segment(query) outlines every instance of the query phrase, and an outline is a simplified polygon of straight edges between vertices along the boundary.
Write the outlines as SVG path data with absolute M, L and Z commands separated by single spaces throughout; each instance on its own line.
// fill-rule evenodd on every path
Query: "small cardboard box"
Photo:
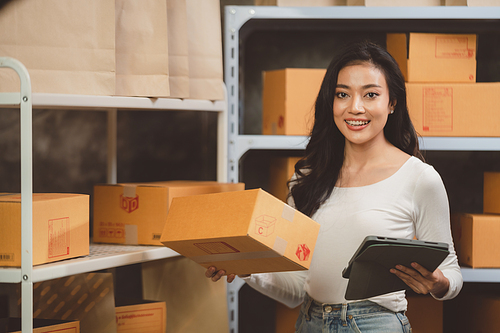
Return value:
M 269 193 L 286 203 L 289 190 L 288 183 L 295 171 L 295 165 L 301 157 L 275 157 L 271 159 L 270 171 L 269 184 Z
M 213 181 L 168 181 L 164 182 L 116 184 L 99 184 L 94 187 L 93 227 L 93 241 L 105 243 L 153 245 L 161 245 L 160 238 L 172 199 L 175 197 L 200 194 L 240 190 L 244 189 L 244 183 L 220 183 Z
M 476 35 L 472 34 L 443 34 L 421 33 L 409 33 L 409 35 L 403 34 L 387 34 L 387 49 L 397 62 L 407 82 L 455 82 L 472 83 L 476 81 Z
M 79 322 L 77 321 L 58 320 L 44 319 L 33 319 L 33 333 L 79 333 L 80 329 Z M 21 318 L 4 318 L 0 320 L 0 333 L 21 333 Z
M 452 225 L 453 237 L 458 258 L 460 265 L 475 268 L 500 268 L 500 247 L 498 240 L 500 237 L 500 215 L 488 214 L 471 214 L 463 213 L 461 214 L 454 214 L 452 218 Z
M 405 297 L 407 297 L 408 305 L 406 315 L 410 322 L 412 330 L 410 331 L 413 333 L 443 333 L 444 313 L 443 302 L 435 299 L 429 295 L 419 295 L 411 293 Z
M 415 1 L 403 0 L 347 0 L 347 5 L 352 6 L 365 6 L 369 7 L 384 6 L 394 7 L 409 6 L 413 7 L 418 6 L 441 6 L 443 0 L 419 0 Z
M 484 172 L 483 191 L 483 212 L 486 213 L 500 214 L 500 172 Z
M 243 274 L 300 270 L 308 269 L 312 258 L 319 230 L 319 224 L 261 189 L 175 198 L 174 198 L 161 239 L 164 245 L 191 259 L 206 268 L 213 266 L 224 270 L 228 273 Z
M 116 306 L 115 310 L 116 314 L 117 333 L 142 333 L 146 332 L 155 333 L 162 333 L 166 332 L 166 303 L 161 301 L 137 300 L 126 300 L 117 298 L 115 301 Z
M 50 262 L 87 255 L 89 254 L 89 195 L 80 194 L 35 193 L 33 197 L 33 265 L 37 265 Z M 20 194 L 5 194 L 0 196 L 0 216 L 1 220 L 0 227 L 0 265 L 19 267 L 21 263 L 21 199 Z
M 422 136 L 467 137 L 500 137 L 500 106 L 496 101 L 500 88 L 500 83 L 474 83 L 470 84 L 460 83 L 439 84 L 427 83 L 406 83 L 407 90 L 408 108 L 412 122 L 417 132 Z
M 265 71 L 263 78 L 263 89 L 262 98 L 263 102 L 262 121 L 262 131 L 264 135 L 309 135 L 313 124 L 315 103 L 326 69 L 321 69 L 288 68 L 280 70 Z

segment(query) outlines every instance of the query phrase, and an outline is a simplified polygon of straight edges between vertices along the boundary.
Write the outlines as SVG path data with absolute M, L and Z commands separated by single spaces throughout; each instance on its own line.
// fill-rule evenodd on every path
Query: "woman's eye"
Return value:
M 336 95 L 336 97 L 341 98 L 346 98 L 347 96 L 348 95 L 344 92 L 338 92 Z
M 378 94 L 374 92 L 369 92 L 368 94 L 367 92 L 367 97 L 372 98 L 374 98 L 378 96 Z

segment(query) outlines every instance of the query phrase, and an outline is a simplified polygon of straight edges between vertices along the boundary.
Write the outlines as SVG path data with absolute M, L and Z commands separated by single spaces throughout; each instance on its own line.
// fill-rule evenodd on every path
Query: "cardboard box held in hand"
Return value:
M 174 197 L 160 241 L 166 246 L 207 268 L 211 266 L 226 270 L 228 274 L 243 274 L 284 271 L 303 270 L 308 269 L 312 258 L 320 225 L 308 217 L 261 189 L 250 190 L 175 198 Z

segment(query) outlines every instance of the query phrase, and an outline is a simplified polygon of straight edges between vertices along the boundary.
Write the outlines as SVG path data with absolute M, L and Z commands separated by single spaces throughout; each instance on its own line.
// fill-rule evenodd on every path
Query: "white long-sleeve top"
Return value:
M 442 179 L 434 168 L 415 157 L 410 157 L 397 172 L 388 178 L 374 184 L 358 187 L 336 187 L 329 198 L 311 218 L 321 225 L 309 271 L 254 274 L 244 280 L 253 288 L 293 308 L 301 303 L 306 292 L 318 302 L 335 304 L 349 302 L 344 297 L 348 281 L 342 277 L 342 272 L 358 247 L 366 236 L 371 235 L 411 239 L 416 238 L 422 240 L 448 243 L 450 253 L 439 268 L 449 281 L 449 291 L 441 300 L 451 299 L 461 291 L 463 281 L 453 244 L 450 227 L 450 218 L 448 198 Z M 368 299 L 395 312 L 406 311 L 407 303 L 404 290 Z

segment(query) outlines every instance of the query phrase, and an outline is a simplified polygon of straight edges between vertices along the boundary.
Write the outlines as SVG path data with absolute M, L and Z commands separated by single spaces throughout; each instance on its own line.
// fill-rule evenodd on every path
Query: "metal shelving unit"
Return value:
M 193 111 L 205 111 L 218 113 L 217 181 L 225 181 L 227 177 L 227 100 L 217 101 L 159 98 L 71 95 L 32 93 L 28 70 L 23 64 L 12 58 L 0 57 L 0 68 L 11 68 L 19 75 L 21 83 L 19 93 L 0 93 L 0 108 L 19 107 L 21 115 L 21 250 L 21 267 L 0 267 L 0 283 L 21 283 L 21 302 L 22 333 L 33 332 L 33 283 L 93 271 L 178 256 L 179 254 L 169 248 L 157 246 L 137 246 L 102 244 L 90 244 L 90 255 L 83 257 L 34 266 L 32 264 L 32 164 L 32 108 L 66 109 L 83 111 L 88 110 L 108 112 L 108 160 L 107 181 L 116 184 L 116 168 L 117 112 L 121 110 Z
M 237 182 L 239 177 L 239 164 L 242 157 L 250 150 L 297 150 L 304 149 L 308 141 L 307 137 L 251 135 L 242 134 L 242 123 L 244 91 L 241 76 L 240 58 L 242 54 L 243 38 L 253 29 L 268 30 L 296 30 L 305 27 L 310 31 L 314 32 L 315 27 L 325 28 L 328 24 L 341 20 L 348 27 L 358 29 L 364 25 L 380 25 L 379 30 L 399 24 L 399 31 L 409 31 L 420 22 L 426 22 L 426 28 L 434 22 L 443 30 L 443 26 L 436 23 L 450 22 L 456 26 L 459 21 L 461 30 L 469 24 L 480 26 L 489 25 L 497 27 L 500 22 L 500 7 L 462 7 L 458 6 L 426 7 L 371 7 L 349 6 L 315 7 L 237 6 L 226 6 L 225 11 L 224 31 L 225 81 L 228 92 L 228 181 Z M 493 138 L 437 137 L 422 137 L 419 144 L 423 150 L 446 151 L 500 151 L 500 137 Z M 238 292 L 244 282 L 238 279 L 233 284 L 228 284 L 228 303 L 231 333 L 238 333 Z M 500 282 L 500 269 L 479 269 L 461 268 L 465 282 Z M 242 28 L 247 30 L 241 35 Z

